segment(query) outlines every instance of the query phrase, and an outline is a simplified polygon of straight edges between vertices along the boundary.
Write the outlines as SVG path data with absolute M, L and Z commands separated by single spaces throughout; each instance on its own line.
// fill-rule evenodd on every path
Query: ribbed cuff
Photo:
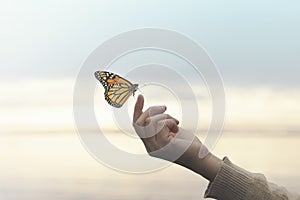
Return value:
M 217 199 L 228 200 L 226 199 L 233 200 L 237 200 L 246 199 L 248 196 L 248 191 L 249 187 L 253 182 L 253 178 L 249 172 L 238 167 L 231 163 L 229 159 L 225 157 L 222 164 L 220 169 L 213 182 L 210 182 L 210 183 L 205 193 L 205 197 L 208 198 L 208 197 Z

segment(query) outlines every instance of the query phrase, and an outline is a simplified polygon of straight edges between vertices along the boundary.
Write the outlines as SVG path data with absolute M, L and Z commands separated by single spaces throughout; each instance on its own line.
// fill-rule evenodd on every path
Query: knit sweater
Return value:
M 300 200 L 300 196 L 289 192 L 284 188 L 276 185 L 267 181 L 263 174 L 252 173 L 247 171 L 235 165 L 226 157 L 222 161 L 221 167 L 218 173 L 213 181 L 209 183 L 208 187 L 205 193 L 205 197 L 214 198 L 220 200 Z

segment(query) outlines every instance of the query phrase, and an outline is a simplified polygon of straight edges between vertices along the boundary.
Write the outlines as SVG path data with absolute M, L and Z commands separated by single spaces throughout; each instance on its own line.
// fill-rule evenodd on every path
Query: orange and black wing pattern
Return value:
M 130 96 L 134 94 L 138 87 L 138 84 L 133 84 L 129 81 L 111 72 L 103 71 L 96 71 L 94 74 L 97 80 L 99 80 L 101 84 L 102 84 L 105 90 L 104 93 L 105 99 L 111 106 L 119 108 L 125 103 Z

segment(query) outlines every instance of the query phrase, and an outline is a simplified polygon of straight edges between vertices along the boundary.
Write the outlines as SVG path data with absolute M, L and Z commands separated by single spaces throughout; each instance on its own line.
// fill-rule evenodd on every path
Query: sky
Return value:
M 0 50 L 2 58 L 0 62 L 2 79 L 38 77 L 74 77 L 89 53 L 103 42 L 116 34 L 133 29 L 147 27 L 157 27 L 175 30 L 191 37 L 205 47 L 219 68 L 226 83 L 231 84 L 247 83 L 252 84 L 268 84 L 298 86 L 299 63 L 300 41 L 298 37 L 300 33 L 300 6 L 298 1 L 253 1 L 249 2 L 233 1 L 220 2 L 216 1 L 187 1 L 183 2 L 163 1 L 46 1 L 14 1 L 1 1 L 1 45 Z
M 75 79 L 82 65 L 92 51 L 108 39 L 120 33 L 139 28 L 151 27 L 168 29 L 177 31 L 193 39 L 204 47 L 217 66 L 223 79 L 227 98 L 227 123 L 228 129 L 262 127 L 266 129 L 273 127 L 280 129 L 298 130 L 299 109 L 300 73 L 300 5 L 299 1 L 253 1 L 249 2 L 235 1 L 140 1 L 136 0 L 126 1 L 66 1 L 33 1 L 1 0 L 0 5 L 0 56 L 0 85 L 2 96 L 0 103 L 1 111 L 0 118 L 3 132 L 14 130 L 20 125 L 24 127 L 29 126 L 28 130 L 49 127 L 56 129 L 69 128 L 73 126 L 72 111 L 72 93 Z M 274 120 L 276 125 L 271 125 Z M 57 115 L 62 116 L 58 120 Z

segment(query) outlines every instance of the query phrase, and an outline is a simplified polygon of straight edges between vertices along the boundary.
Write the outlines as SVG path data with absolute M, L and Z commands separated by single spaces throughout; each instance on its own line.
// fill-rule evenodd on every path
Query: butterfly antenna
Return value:
M 139 92 L 143 94 L 144 96 L 144 94 L 141 89 L 138 88 Z
M 140 86 L 142 87 L 138 87 L 139 92 L 141 92 L 144 96 L 144 94 L 140 88 L 144 87 L 148 85 L 149 84 L 145 83 Z

